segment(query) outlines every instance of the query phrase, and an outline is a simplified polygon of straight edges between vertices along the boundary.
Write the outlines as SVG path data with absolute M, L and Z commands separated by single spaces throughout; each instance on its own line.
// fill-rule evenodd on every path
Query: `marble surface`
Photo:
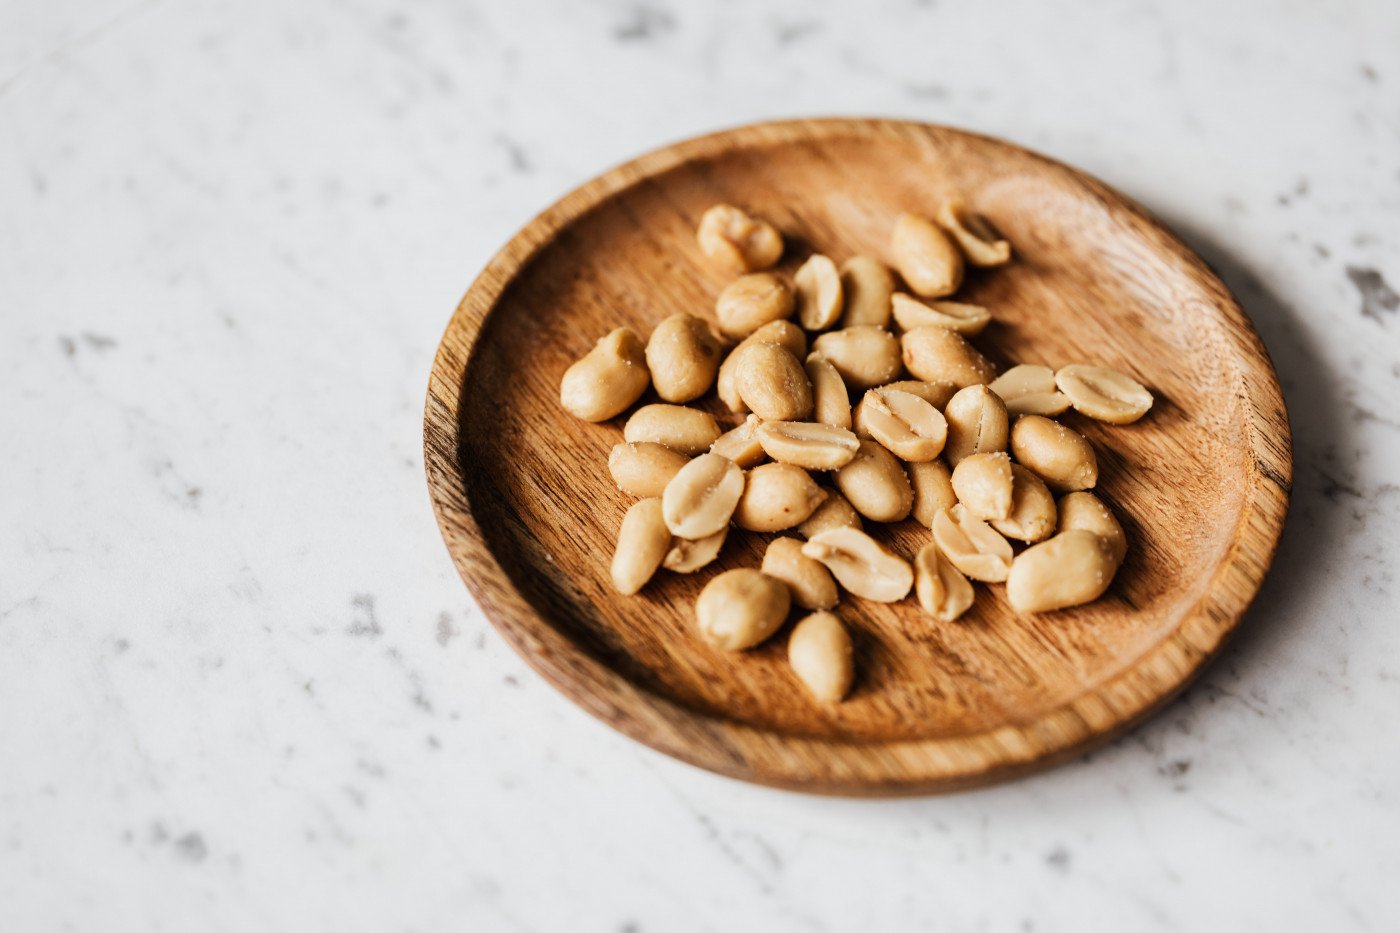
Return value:
M 404 0 L 9 2 L 0 6 L 0 930 L 395 930 L 1380 930 L 1400 927 L 1400 628 L 1396 625 L 1400 492 L 1400 7 L 1390 3 L 729 3 Z M 1109 749 L 1034 779 L 948 798 L 867 802 L 804 798 L 714 778 L 644 749 L 585 716 L 530 672 L 491 630 L 456 579 L 428 508 L 419 449 L 425 375 L 449 310 L 495 248 L 553 198 L 612 164 L 678 137 L 766 117 L 834 113 L 903 115 L 999 134 L 1085 168 L 1156 210 L 1215 264 L 1257 323 L 1281 372 L 1296 434 L 1296 499 L 1275 569 L 1238 639 L 1178 703 Z

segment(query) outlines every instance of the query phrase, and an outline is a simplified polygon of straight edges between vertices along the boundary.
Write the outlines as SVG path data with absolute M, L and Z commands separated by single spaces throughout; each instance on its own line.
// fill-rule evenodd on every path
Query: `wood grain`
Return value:
M 1123 732 L 1178 693 L 1235 627 L 1268 569 L 1285 516 L 1291 474 L 1290 429 L 1276 377 L 1258 336 L 1227 290 L 1196 255 L 1137 206 L 1081 173 L 1006 143 L 937 126 L 878 120 L 811 120 L 754 125 L 672 145 L 614 169 L 566 196 L 515 235 L 473 283 L 448 326 L 433 367 L 424 418 L 428 484 L 444 538 L 463 578 L 494 625 L 537 671 L 591 713 L 656 749 L 721 774 L 777 786 L 825 793 L 884 794 L 942 791 L 987 783 L 1059 762 Z M 997 320 L 977 342 L 998 364 L 1091 362 L 1122 369 L 1151 388 L 1158 401 L 1147 419 L 1128 427 L 1105 426 L 1070 413 L 1065 421 L 1088 436 L 1100 456 L 1100 492 L 1124 522 L 1132 548 L 1108 595 L 1090 606 L 1038 616 L 1011 613 L 1001 587 L 981 587 L 970 614 L 951 626 L 932 623 L 912 600 L 890 607 L 848 597 L 840 610 L 856 638 L 858 678 L 852 698 L 837 707 L 810 701 L 785 664 L 785 633 L 740 656 L 707 648 L 693 633 L 693 604 L 700 587 L 719 569 L 757 565 L 769 536 L 734 534 L 713 570 L 686 577 L 663 573 L 632 599 L 611 592 L 608 573 L 613 537 L 629 501 L 612 486 L 605 461 L 623 422 L 584 425 L 560 410 L 556 393 L 563 370 L 607 330 L 625 323 L 645 335 L 658 320 L 681 309 L 708 316 L 728 277 L 704 263 L 692 235 L 701 212 L 720 200 L 742 205 L 779 225 L 789 242 L 781 269 L 790 273 L 813 248 L 841 261 L 859 251 L 885 257 L 890 223 L 904 209 L 931 215 L 954 193 L 990 218 L 1016 247 L 1010 267 L 971 273 L 959 297 L 990 306 Z M 910 556 L 930 534 L 911 521 L 876 533 Z

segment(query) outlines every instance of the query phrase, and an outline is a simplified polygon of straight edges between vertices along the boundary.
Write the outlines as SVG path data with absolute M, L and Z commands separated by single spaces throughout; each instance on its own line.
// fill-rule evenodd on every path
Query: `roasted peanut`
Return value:
M 802 329 L 788 320 L 778 320 L 762 326 L 742 341 L 729 355 L 721 365 L 716 384 L 716 390 L 720 399 L 733 412 L 748 411 L 738 392 L 736 379 L 737 365 L 745 348 L 756 343 L 772 343 L 784 347 L 799 360 L 807 356 L 807 339 Z
M 781 346 L 769 343 L 755 343 L 743 348 L 735 372 L 735 386 L 742 401 L 747 407 L 764 420 L 797 420 L 807 418 L 812 412 L 812 389 L 803 367 L 796 357 Z
M 957 243 L 968 263 L 978 267 L 992 267 L 1007 264 L 1011 258 L 1011 245 L 1003 238 L 999 237 L 983 217 L 969 213 L 959 199 L 953 199 L 944 203 L 937 217 L 939 225 L 950 234 Z
M 943 327 L 923 326 L 906 331 L 902 337 L 902 357 L 905 368 L 918 379 L 933 382 L 946 382 L 962 387 L 990 382 L 995 374 L 994 366 L 959 334 Z
M 1117 424 L 1127 424 L 1139 420 L 1153 405 L 1153 397 L 1147 389 L 1129 376 L 1108 368 L 1078 364 L 1060 368 L 1055 377 L 1059 390 L 1067 396 L 1076 410 L 1096 420 Z
M 805 367 L 813 392 L 813 417 L 815 421 L 849 430 L 852 425 L 851 409 L 848 392 L 845 383 L 838 370 L 827 360 L 819 354 L 808 355 Z
M 732 462 L 716 454 L 706 453 L 697 457 L 682 468 L 667 485 L 662 497 L 663 513 L 666 525 L 676 537 L 697 540 L 715 534 L 727 525 L 744 491 L 745 483 L 744 473 Z
M 945 232 L 925 218 L 906 213 L 897 217 L 891 236 L 890 248 L 895 267 L 913 291 L 924 297 L 937 298 L 952 294 L 962 282 L 964 270 L 963 254 Z
M 697 241 L 702 253 L 717 266 L 733 272 L 750 272 L 769 268 L 779 260 L 783 251 L 782 237 L 775 227 L 765 221 L 752 217 L 743 210 L 728 204 L 720 204 L 709 208 L 702 217 L 697 232 Z
M 785 584 L 752 568 L 741 568 L 727 571 L 716 576 L 702 589 L 696 604 L 697 623 L 701 637 L 712 646 L 728 650 L 743 650 L 757 645 L 773 634 L 786 619 L 791 603 L 789 590 Z
M 913 380 L 905 380 L 890 383 L 880 388 L 890 391 L 901 391 L 916 395 L 929 403 L 941 412 L 960 387 L 948 382 L 932 382 Z
M 794 604 L 805 609 L 830 609 L 838 603 L 839 597 L 835 581 L 824 565 L 802 553 L 803 542 L 791 537 L 779 537 L 770 542 L 765 552 L 761 567 L 762 572 L 783 582 L 789 588 Z
M 856 511 L 840 492 L 827 489 L 828 497 L 807 520 L 800 524 L 797 529 L 802 536 L 809 539 L 824 531 L 839 527 L 849 527 L 858 530 L 864 530 L 859 515 Z
M 939 459 L 926 462 L 906 462 L 904 466 L 913 490 L 912 517 L 925 527 L 931 527 L 934 516 L 940 510 L 950 508 L 958 502 L 952 486 L 949 468 Z
M 706 322 L 696 316 L 681 312 L 664 319 L 654 329 L 646 347 L 646 359 L 657 394 L 665 401 L 678 403 L 691 401 L 706 393 L 714 382 L 720 362 L 720 344 Z
M 1036 475 L 1020 464 L 1012 464 L 1011 506 L 1007 516 L 992 519 L 990 523 L 995 530 L 1007 537 L 1030 543 L 1038 542 L 1046 538 L 1055 530 L 1056 510 L 1054 499 L 1043 481 Z
M 961 503 L 950 509 L 936 513 L 932 526 L 934 539 L 941 553 L 959 570 L 968 577 L 985 582 L 1000 582 L 1005 580 L 1011 566 L 1013 553 L 1008 541 L 985 522 L 976 518 Z
M 1043 612 L 1082 604 L 1098 598 L 1109 587 L 1118 565 L 1107 540 L 1089 531 L 1069 530 L 1028 548 L 1014 559 L 1007 580 L 1007 598 L 1012 608 L 1019 612 Z
M 860 514 L 874 521 L 891 522 L 905 518 L 912 508 L 913 491 L 899 461 L 885 447 L 871 440 L 865 440 L 860 443 L 856 456 L 836 473 L 836 483 L 842 494 Z
M 721 433 L 714 417 L 705 412 L 684 406 L 658 403 L 644 406 L 636 411 L 628 420 L 624 428 L 624 440 L 630 443 L 648 442 L 661 444 L 687 455 L 694 455 L 708 450 Z
M 938 326 L 969 337 L 980 332 L 991 322 L 991 314 L 984 306 L 948 301 L 933 301 L 926 303 L 902 293 L 895 293 L 892 297 L 893 316 L 900 327 L 906 331 L 925 326 Z
M 1003 452 L 990 452 L 971 455 L 962 459 L 952 471 L 951 482 L 958 499 L 974 517 L 984 520 L 1005 519 L 1011 514 L 1013 493 L 1013 471 L 1009 456 Z
M 744 490 L 733 514 L 734 523 L 748 530 L 766 532 L 778 531 L 793 527 L 805 521 L 826 498 L 827 492 L 817 485 L 805 470 L 787 463 L 766 463 L 746 472 Z
M 663 561 L 663 567 L 677 573 L 691 573 L 711 563 L 718 555 L 727 536 L 728 525 L 715 533 L 704 538 L 693 540 L 673 537 L 671 545 Z
M 973 588 L 965 576 L 942 555 L 935 542 L 929 542 L 917 554 L 914 562 L 915 590 L 919 602 L 926 612 L 942 622 L 952 622 L 961 616 L 973 603 L 975 596 Z
M 655 442 L 618 443 L 611 450 L 608 463 L 610 473 L 619 490 L 638 497 L 659 497 L 670 480 L 688 461 L 689 457 L 678 451 Z
M 1047 416 L 1061 414 L 1071 406 L 1067 396 L 1057 390 L 1053 370 L 1045 366 L 1030 364 L 1022 364 L 1011 368 L 990 383 L 989 387 L 1002 398 L 1010 416 L 1035 415 Z
M 945 410 L 948 432 L 943 454 L 948 463 L 955 467 L 966 457 L 975 454 L 1005 450 L 1008 434 L 1008 419 L 1004 403 L 984 385 L 974 385 L 959 390 L 949 402 Z
M 923 398 L 903 391 L 881 388 L 868 391 L 855 411 L 854 420 L 857 433 L 874 439 L 902 459 L 908 461 L 931 461 L 943 450 L 947 434 L 947 423 L 942 413 Z
M 907 595 L 913 583 L 913 570 L 907 562 L 861 531 L 850 528 L 834 528 L 815 535 L 803 547 L 803 553 L 825 565 L 843 587 L 854 595 L 880 602 L 896 602 Z
M 650 383 L 643 342 L 631 329 L 623 327 L 614 330 L 599 340 L 589 352 L 566 370 L 560 384 L 560 401 L 565 409 L 584 421 L 600 422 L 618 415 L 639 399 Z
M 840 468 L 854 458 L 860 442 L 855 434 L 848 430 L 821 423 L 803 422 L 769 421 L 762 424 L 758 431 L 758 437 L 764 451 L 774 460 L 810 470 L 832 470 Z
M 662 500 L 653 497 L 638 500 L 626 512 L 618 533 L 611 568 L 612 581 L 616 590 L 625 595 L 635 594 L 645 585 L 662 563 L 671 545 L 671 534 L 663 518 Z
M 837 702 L 843 699 L 849 691 L 854 678 L 852 645 L 849 635 L 841 621 L 832 612 L 822 611 L 808 616 L 797 623 L 789 637 L 788 650 L 789 663 L 798 678 L 815 698 L 822 701 Z
M 868 256 L 854 256 L 841 267 L 841 278 L 844 294 L 845 308 L 840 324 L 843 328 L 861 325 L 887 326 L 891 315 L 891 298 L 894 288 L 894 280 L 888 268 L 878 260 Z
M 814 254 L 806 260 L 794 275 L 794 283 L 797 295 L 797 314 L 802 327 L 811 331 L 824 330 L 835 324 L 841 314 L 843 305 L 843 288 L 840 275 L 834 263 L 829 257 L 819 254 Z
M 766 324 L 789 317 L 794 309 L 795 297 L 791 288 L 778 276 L 764 272 L 741 276 L 721 291 L 716 302 L 716 315 L 721 332 L 731 337 L 744 338 Z
M 828 332 L 817 337 L 812 344 L 813 351 L 828 359 L 849 386 L 859 389 L 866 389 L 884 385 L 899 377 L 901 362 L 901 351 L 898 339 L 881 327 L 870 325 L 861 325 Z
M 1059 423 L 1039 415 L 1027 415 L 1018 419 L 1010 431 L 1010 450 L 1016 460 L 1041 478 L 1051 488 L 1061 492 L 1091 489 L 1097 483 L 1097 461 L 1093 448 L 1085 438 L 1077 432 Z
M 1077 490 L 1060 499 L 1058 505 L 1058 531 L 1062 533 L 1071 530 L 1084 530 L 1098 535 L 1107 541 L 1115 564 L 1121 564 L 1126 554 L 1127 542 L 1123 529 L 1107 505 L 1091 493 Z
M 758 430 L 762 422 L 756 415 L 750 414 L 743 423 L 721 435 L 710 447 L 711 452 L 725 457 L 744 469 L 749 469 L 763 462 L 766 456 L 758 437 Z

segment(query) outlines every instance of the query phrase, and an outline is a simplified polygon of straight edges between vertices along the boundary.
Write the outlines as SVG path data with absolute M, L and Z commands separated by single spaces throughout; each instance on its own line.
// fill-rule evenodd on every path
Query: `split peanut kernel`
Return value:
M 762 423 L 758 430 L 758 439 L 765 453 L 774 460 L 810 470 L 835 470 L 849 463 L 859 448 L 859 438 L 849 430 L 821 423 L 805 422 L 771 421 Z
M 671 545 L 671 533 L 663 519 L 661 499 L 653 497 L 638 500 L 627 511 L 618 532 L 611 568 L 611 577 L 616 590 L 625 595 L 635 594 L 647 583 L 661 565 Z
M 910 380 L 904 380 L 890 383 L 880 388 L 887 391 L 902 391 L 918 396 L 941 411 L 945 409 L 952 397 L 961 387 L 949 382 Z
M 908 594 L 913 584 L 913 571 L 909 563 L 863 532 L 849 528 L 836 528 L 816 534 L 803 547 L 803 553 L 825 565 L 844 588 L 857 596 L 879 602 L 897 602 Z
M 693 540 L 674 537 L 662 565 L 667 569 L 677 573 L 691 573 L 704 567 L 716 559 L 727 537 L 728 526 L 704 538 Z
M 1049 416 L 1061 414 L 1070 407 L 1070 399 L 1057 389 L 1053 370 L 1045 366 L 1030 364 L 1022 364 L 1011 368 L 990 383 L 989 387 L 1002 398 L 1010 416 L 1034 415 Z
M 810 331 L 824 330 L 834 325 L 841 315 L 843 304 L 843 288 L 840 275 L 835 264 L 829 257 L 819 254 L 814 254 L 806 260 L 794 275 L 797 303 L 797 314 L 802 327 Z
M 924 462 L 932 460 L 942 452 L 947 438 L 947 423 L 943 414 L 927 401 L 914 394 L 887 388 L 869 390 L 856 410 L 855 423 L 857 433 L 874 439 L 905 461 Z
M 849 634 L 837 616 L 831 612 L 821 611 L 808 616 L 797 623 L 789 637 L 788 650 L 789 663 L 798 678 L 816 699 L 831 702 L 840 702 L 850 690 L 854 677 L 852 644 Z
M 676 537 L 697 540 L 717 533 L 728 524 L 745 489 L 745 474 L 732 462 L 716 454 L 706 453 L 697 457 L 681 469 L 667 485 L 662 497 L 663 513 L 666 525 Z
M 992 519 L 990 523 L 994 529 L 1006 537 L 1029 543 L 1038 542 L 1050 536 L 1055 530 L 1057 513 L 1053 497 L 1043 481 L 1031 471 L 1018 463 L 1011 465 L 1012 477 L 1011 506 L 1007 516 Z
M 799 534 L 808 539 L 824 531 L 841 527 L 848 527 L 857 530 L 864 530 L 859 515 L 850 503 L 839 491 L 827 490 L 829 496 L 812 514 L 809 518 L 797 527 Z
M 969 213 L 961 200 L 953 199 L 944 203 L 937 217 L 938 222 L 955 240 L 969 264 L 979 267 L 994 267 L 1004 265 L 1011 260 L 1011 247 L 1008 241 L 1000 237 L 982 216 Z
M 974 603 L 975 595 L 972 585 L 965 576 L 942 555 L 935 542 L 929 542 L 917 554 L 914 562 L 915 590 L 920 605 L 937 620 L 944 622 L 952 622 L 961 616 Z
M 838 370 L 827 360 L 819 354 L 812 354 L 807 357 L 805 369 L 812 387 L 813 397 L 813 419 L 819 422 L 845 429 L 852 428 L 852 413 L 846 384 Z
M 941 327 L 966 336 L 973 336 L 984 330 L 991 320 L 990 312 L 983 306 L 949 301 L 933 301 L 926 303 L 902 293 L 897 293 L 892 296 L 893 315 L 900 328 L 906 331 L 925 326 Z
M 600 422 L 616 416 L 638 400 L 650 383 L 644 345 L 635 332 L 624 327 L 614 330 L 599 340 L 587 354 L 568 368 L 561 379 L 560 398 L 562 406 L 577 417 L 587 422 Z
M 844 328 L 860 325 L 888 326 L 891 314 L 891 299 L 895 285 L 892 274 L 882 262 L 869 256 L 855 256 L 842 265 L 841 274 L 845 303 L 844 312 L 839 325 Z
M 710 452 L 727 458 L 743 469 L 749 469 L 758 465 L 765 460 L 766 456 L 758 436 L 758 430 L 762 423 L 761 419 L 751 413 L 743 423 L 721 435 L 710 447 Z
M 1005 580 L 1012 564 L 1013 552 L 1010 544 L 1001 534 L 970 513 L 964 505 L 959 504 L 935 514 L 932 528 L 935 542 L 943 555 L 960 571 L 968 577 L 985 582 L 1001 582 Z
M 1147 389 L 1129 376 L 1105 367 L 1074 364 L 1060 369 L 1055 376 L 1057 386 L 1070 400 L 1076 410 L 1096 420 L 1116 424 L 1127 424 L 1139 420 L 1153 405 L 1153 397 Z

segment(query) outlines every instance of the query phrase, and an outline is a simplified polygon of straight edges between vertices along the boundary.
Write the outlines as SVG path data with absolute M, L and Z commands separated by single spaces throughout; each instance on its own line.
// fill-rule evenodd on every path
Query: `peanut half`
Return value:
M 991 322 L 990 312 L 984 307 L 978 305 L 947 301 L 933 301 L 926 303 L 902 293 L 897 293 L 892 296 L 893 315 L 900 328 L 906 331 L 925 326 L 938 326 L 969 337 L 979 333 Z
M 812 470 L 834 470 L 850 462 L 858 451 L 859 439 L 849 430 L 821 423 L 805 422 L 771 421 L 762 424 L 758 430 L 758 439 L 764 450 L 773 460 Z
M 1049 416 L 1061 414 L 1070 407 L 1070 399 L 1057 389 L 1053 370 L 1046 366 L 1031 364 L 1022 364 L 1011 368 L 990 383 L 989 387 L 1002 398 L 1010 416 L 1033 415 Z
M 829 702 L 840 702 L 850 690 L 854 677 L 852 644 L 848 632 L 837 616 L 831 612 L 821 611 L 808 616 L 797 623 L 789 637 L 788 648 L 788 662 L 798 678 L 816 699 Z
M 858 389 L 866 389 L 887 384 L 899 376 L 901 364 L 901 352 L 899 340 L 883 328 L 872 325 L 858 325 L 824 333 L 813 341 L 812 350 L 825 358 L 834 366 L 848 385 Z
M 600 422 L 618 415 L 641 397 L 650 383 L 643 342 L 631 329 L 624 327 L 614 330 L 599 340 L 587 354 L 568 368 L 561 379 L 560 400 L 563 407 L 580 419 L 590 422 Z
M 638 500 L 627 511 L 619 529 L 611 569 L 611 577 L 616 590 L 625 595 L 635 594 L 645 585 L 662 563 L 671 545 L 671 534 L 663 518 L 661 499 L 653 497 Z
M 1117 424 L 1127 424 L 1139 420 L 1153 405 L 1153 397 L 1147 389 L 1129 376 L 1108 368 L 1078 364 L 1060 368 L 1055 377 L 1057 386 L 1070 400 L 1076 410 L 1099 421 Z
M 895 267 L 912 290 L 923 297 L 936 298 L 952 294 L 962 282 L 964 267 L 963 255 L 945 232 L 925 218 L 904 212 L 896 219 L 891 236 L 890 249 Z
M 808 539 L 824 531 L 840 527 L 846 527 L 863 530 L 859 514 L 840 492 L 827 489 L 828 497 L 812 514 L 809 518 L 797 527 L 799 534 Z
M 693 540 L 673 537 L 671 546 L 663 561 L 663 567 L 677 573 L 691 573 L 704 567 L 716 559 L 727 537 L 728 525 L 715 533 L 704 538 Z
M 894 289 L 894 279 L 888 268 L 878 260 L 868 256 L 854 256 L 841 267 L 841 279 L 844 293 L 845 309 L 840 324 L 842 328 L 861 325 L 887 326 L 891 315 L 891 299 Z
M 990 523 L 995 530 L 1007 537 L 1029 543 L 1041 541 L 1054 533 L 1056 524 L 1056 507 L 1053 497 L 1043 481 L 1035 474 L 1020 464 L 1011 464 L 1012 477 L 1011 506 L 1007 516 L 992 519 Z
M 861 531 L 849 528 L 834 528 L 815 535 L 803 547 L 803 553 L 825 565 L 845 589 L 857 596 L 879 602 L 897 602 L 907 595 L 913 584 L 913 570 L 907 562 Z
M 721 433 L 713 416 L 700 410 L 678 405 L 656 403 L 639 408 L 628 420 L 624 428 L 624 440 L 630 443 L 648 442 L 661 444 L 687 455 L 694 455 L 709 449 Z
M 852 415 L 848 392 L 845 383 L 838 370 L 827 360 L 819 354 L 810 354 L 806 360 L 805 369 L 812 387 L 813 397 L 813 419 L 822 423 L 845 429 L 852 428 Z
M 727 571 L 716 576 L 705 585 L 697 599 L 696 614 L 700 636 L 714 647 L 729 650 L 743 650 L 757 645 L 773 634 L 785 621 L 791 603 L 789 590 L 785 584 L 752 568 L 741 568 Z
M 791 537 L 779 537 L 770 542 L 765 552 L 761 567 L 762 572 L 781 581 L 788 586 L 794 603 L 804 609 L 830 609 L 838 603 L 839 595 L 835 581 L 825 566 L 802 552 L 803 542 Z
M 842 494 L 861 515 L 874 521 L 885 522 L 899 521 L 907 516 L 912 508 L 913 491 L 899 461 L 883 446 L 873 441 L 863 439 L 860 443 L 856 456 L 836 473 L 836 483 Z
M 919 396 L 898 390 L 883 388 L 868 391 L 857 408 L 854 420 L 857 433 L 874 439 L 902 459 L 908 461 L 931 461 L 943 451 L 947 435 L 947 421 L 939 410 Z
M 763 462 L 766 456 L 758 437 L 758 430 L 762 423 L 756 415 L 750 414 L 743 423 L 721 435 L 710 447 L 711 452 L 725 457 L 744 469 L 749 469 Z
M 1012 608 L 1019 612 L 1044 612 L 1090 602 L 1103 594 L 1111 582 L 1118 565 L 1113 558 L 1112 547 L 1106 539 L 1089 531 L 1069 530 L 1028 548 L 1014 559 L 1007 580 L 1007 598 Z
M 1010 450 L 1017 461 L 1036 474 L 1051 488 L 1061 492 L 1092 489 L 1097 483 L 1097 460 L 1093 448 L 1082 435 L 1059 423 L 1039 415 L 1028 415 L 1018 419 L 1010 431 Z
M 705 453 L 688 462 L 667 485 L 662 497 L 663 513 L 666 525 L 676 537 L 697 540 L 714 534 L 726 527 L 745 489 L 745 474 L 732 462 L 717 454 Z
M 954 467 L 966 457 L 976 454 L 1005 450 L 1008 437 L 1008 419 L 1005 405 L 998 396 L 985 386 L 975 385 L 959 390 L 949 402 L 945 410 L 948 432 L 943 454 L 946 461 Z
M 733 513 L 734 523 L 748 530 L 764 532 L 778 531 L 793 527 L 807 520 L 828 494 L 813 481 L 805 470 L 787 463 L 767 463 L 748 471 L 742 494 Z
M 995 376 L 995 367 L 959 334 L 940 326 L 921 326 L 905 332 L 901 338 L 903 363 L 906 369 L 917 378 L 924 381 L 952 383 L 958 387 L 989 383 Z
M 734 272 L 750 272 L 769 268 L 779 260 L 783 251 L 783 240 L 777 229 L 767 222 L 753 217 L 741 209 L 726 203 L 710 207 L 702 216 L 697 232 L 697 241 L 701 251 L 708 259 L 723 269 Z
M 742 276 L 733 281 L 720 292 L 716 302 L 716 317 L 721 331 L 729 337 L 744 338 L 766 324 L 789 317 L 793 312 L 795 299 L 792 289 L 779 277 L 771 273 L 761 272 Z
M 720 344 L 707 323 L 694 315 L 682 312 L 666 317 L 654 329 L 646 347 L 646 359 L 657 394 L 665 401 L 678 403 L 692 401 L 707 392 L 714 382 L 720 362 Z
M 1000 582 L 1005 580 L 1010 569 L 1013 555 L 1011 546 L 1007 540 L 985 522 L 975 517 L 960 503 L 952 508 L 941 511 L 935 515 L 932 527 L 934 538 L 941 552 L 954 566 L 968 577 L 985 582 Z
M 609 471 L 619 490 L 637 497 L 661 497 L 667 483 L 689 460 L 685 454 L 655 442 L 618 443 L 610 451 L 608 462 Z
M 1000 237 L 982 216 L 969 213 L 960 199 L 952 199 L 944 203 L 937 217 L 938 222 L 956 241 L 968 263 L 978 267 L 992 267 L 1004 265 L 1011 260 L 1011 247 L 1008 241 Z
M 973 604 L 975 597 L 974 589 L 968 579 L 942 555 L 935 542 L 929 542 L 917 554 L 914 563 L 916 595 L 921 606 L 932 616 L 942 622 L 952 622 L 961 616 Z
M 829 257 L 819 254 L 814 254 L 806 260 L 793 276 L 797 297 L 797 314 L 802 327 L 810 331 L 824 330 L 834 325 L 841 315 L 843 304 L 843 288 L 840 275 L 835 264 Z
M 889 391 L 901 391 L 916 395 L 941 411 L 945 409 L 952 397 L 961 387 L 949 382 L 910 380 L 889 383 L 880 388 Z

